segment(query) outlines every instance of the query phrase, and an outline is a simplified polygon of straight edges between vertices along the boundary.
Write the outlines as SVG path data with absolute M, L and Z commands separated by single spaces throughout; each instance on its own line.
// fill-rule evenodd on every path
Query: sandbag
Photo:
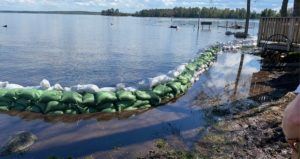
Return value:
M 0 82 L 0 89 L 3 88 L 4 88 L 9 84 L 6 80 L 6 82 Z
M 174 95 L 177 95 L 181 93 L 181 83 L 179 82 L 171 82 L 167 83 L 167 86 L 171 88 L 172 88 Z
M 21 90 L 19 89 L 11 89 L 7 90 L 7 91 L 3 97 L 7 99 L 16 99 L 18 95 L 18 92 Z
M 151 105 L 147 104 L 149 105 L 145 105 L 138 108 L 140 109 L 147 109 L 151 108 Z
M 85 85 L 79 85 L 73 86 L 71 87 L 71 91 L 74 91 L 80 93 L 95 93 L 100 91 L 99 87 L 96 85 L 92 84 L 89 84 Z
M 74 115 L 77 114 L 77 111 L 72 109 L 68 109 L 64 111 L 64 114 Z
M 47 105 L 46 110 L 45 108 L 45 113 L 47 113 L 53 111 L 60 110 L 64 111 L 63 110 L 67 109 L 67 106 L 63 104 L 59 103 L 61 102 L 55 101 L 50 101 Z
M 100 88 L 99 91 L 104 92 L 115 92 L 116 90 L 116 88 L 114 87 L 102 87 L 104 88 Z
M 39 107 L 35 106 L 28 106 L 26 109 L 26 111 L 28 111 L 36 113 L 41 113 L 41 111 Z
M 90 107 L 88 107 L 86 111 L 86 113 L 94 113 L 98 112 L 97 109 Z
M 45 79 L 43 79 L 40 83 L 40 87 L 44 90 L 46 90 L 50 88 L 51 86 L 49 81 Z
M 80 114 L 84 114 L 88 113 L 88 107 L 77 105 L 76 107 L 78 111 Z
M 120 101 L 116 103 L 116 107 L 117 107 L 119 112 L 124 109 L 133 105 L 134 103 L 134 101 Z
M 62 111 L 51 111 L 53 112 L 49 112 L 46 114 L 51 115 L 63 115 L 65 113 Z
M 142 107 L 146 105 L 149 105 L 150 103 L 150 101 L 146 100 L 137 100 L 132 106 L 132 107 L 136 107 L 137 108 Z
M 82 95 L 76 92 L 74 92 L 64 91 L 62 97 L 61 101 L 65 103 L 74 104 L 78 103 L 82 103 Z
M 161 85 L 163 84 L 156 86 L 153 90 L 154 93 L 161 97 L 162 97 L 171 92 L 172 92 L 172 89 L 169 87 L 165 85 Z
M 104 109 L 100 112 L 109 113 L 115 113 L 116 111 L 116 109 L 112 108 L 108 108 Z
M 43 91 L 43 92 L 40 98 L 40 102 L 48 103 L 50 101 L 60 101 L 62 96 L 62 92 L 60 91 L 52 91 L 46 90 L 48 91 Z
M 28 106 L 19 105 L 17 105 L 10 108 L 13 110 L 20 111 L 24 111 L 27 107 Z
M 86 105 L 93 105 L 95 103 L 95 99 L 94 94 L 89 93 L 85 93 L 83 97 L 83 102 L 82 103 Z
M 14 106 L 21 106 L 28 107 L 26 106 L 30 105 L 30 101 L 25 99 L 20 99 L 22 98 L 18 99 L 14 102 Z
M 99 93 L 96 93 L 95 97 L 96 99 L 96 103 L 97 105 L 106 103 L 113 102 L 117 100 L 116 94 L 113 92 L 98 92 Z
M 137 98 L 137 99 L 144 100 L 150 100 L 151 98 L 151 94 L 145 91 L 136 91 L 135 94 Z
M 100 110 L 106 109 L 109 108 L 115 108 L 115 107 L 114 103 L 112 103 L 108 102 L 110 103 L 106 103 L 98 105 L 97 104 L 97 109 Z
M 138 108 L 131 106 L 132 107 L 128 107 L 123 110 L 125 111 L 133 111 L 138 109 Z
M 120 90 L 122 91 L 117 91 L 116 96 L 117 94 L 118 99 L 121 101 L 135 101 L 136 100 L 136 96 L 134 95 L 133 94 L 131 91 L 126 91 Z
M 5 89 L 20 89 L 25 88 L 23 86 L 16 84 L 10 84 L 10 83 L 6 85 Z
M 154 86 L 168 82 L 173 80 L 174 79 L 166 75 L 162 75 L 152 78 L 147 79 L 149 80 L 149 84 L 150 88 L 154 87 Z
M 0 111 L 9 111 L 9 107 L 7 106 L 1 106 L 0 104 Z
M 39 99 L 43 92 L 39 90 L 33 89 L 23 89 L 18 92 L 18 97 L 21 98 L 29 100 L 37 101 Z
M 38 107 L 41 111 L 43 113 L 45 113 L 47 106 L 48 102 L 47 104 L 45 103 L 36 103 L 34 106 Z

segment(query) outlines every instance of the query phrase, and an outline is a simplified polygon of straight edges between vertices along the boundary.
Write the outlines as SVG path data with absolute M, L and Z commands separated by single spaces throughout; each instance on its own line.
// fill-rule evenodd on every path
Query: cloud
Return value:
M 78 10 L 99 11 L 104 9 L 113 8 L 119 8 L 121 11 L 132 12 L 143 9 L 156 8 L 172 8 L 177 6 L 190 7 L 208 7 L 231 8 L 241 8 L 246 6 L 246 0 L 0 0 L 0 10 L 16 10 L 20 9 L 25 10 Z M 279 9 L 281 5 L 281 1 L 275 0 L 252 0 L 252 9 L 255 10 L 260 11 L 265 8 Z M 292 7 L 292 1 L 288 4 Z

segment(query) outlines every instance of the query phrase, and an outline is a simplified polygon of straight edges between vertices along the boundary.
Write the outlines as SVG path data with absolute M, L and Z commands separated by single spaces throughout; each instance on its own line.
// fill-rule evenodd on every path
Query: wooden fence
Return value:
M 268 45 L 268 48 L 276 49 L 281 50 L 300 50 L 300 17 L 286 17 L 284 18 L 261 18 L 260 21 L 258 36 L 258 46 L 264 47 L 264 46 Z

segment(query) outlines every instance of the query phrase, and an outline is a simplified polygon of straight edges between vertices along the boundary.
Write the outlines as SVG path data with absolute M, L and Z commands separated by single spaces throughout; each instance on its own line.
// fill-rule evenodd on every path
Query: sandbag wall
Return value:
M 0 111 L 7 111 L 11 110 L 22 111 L 28 111 L 38 113 L 59 115 L 62 114 L 80 114 L 100 112 L 111 112 L 109 113 L 135 110 L 140 109 L 145 109 L 158 106 L 166 103 L 184 94 L 192 85 L 195 80 L 195 77 L 199 75 L 203 69 L 208 67 L 215 58 L 220 49 L 217 45 L 204 52 L 199 56 L 186 65 L 185 70 L 179 75 L 171 81 L 159 84 L 147 90 L 138 90 L 134 91 L 122 90 L 122 89 L 114 91 L 102 91 L 94 93 L 80 93 L 72 91 L 41 90 L 35 89 L 0 89 Z

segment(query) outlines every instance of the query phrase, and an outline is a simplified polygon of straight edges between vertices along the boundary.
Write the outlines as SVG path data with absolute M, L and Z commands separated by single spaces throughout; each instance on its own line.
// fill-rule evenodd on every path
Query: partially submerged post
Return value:
M 247 9 L 246 20 L 245 29 L 244 33 L 247 38 L 248 33 L 249 23 L 250 16 L 250 12 L 251 0 L 247 0 Z

